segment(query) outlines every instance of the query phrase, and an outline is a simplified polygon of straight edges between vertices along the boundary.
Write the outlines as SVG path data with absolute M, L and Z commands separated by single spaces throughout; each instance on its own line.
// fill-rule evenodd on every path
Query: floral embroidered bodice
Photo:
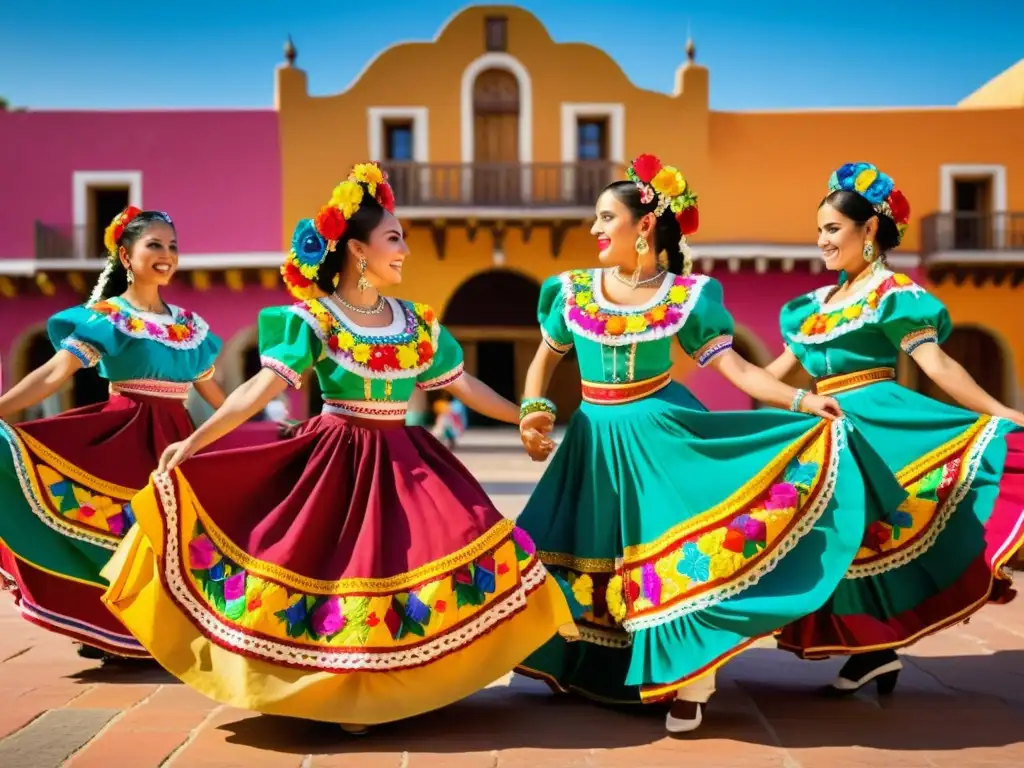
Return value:
M 300 386 L 303 374 L 311 368 L 315 371 L 325 400 L 407 402 L 416 388 L 437 389 L 449 385 L 462 374 L 463 354 L 458 342 L 440 325 L 431 307 L 387 298 L 393 319 L 386 327 L 372 328 L 360 326 L 345 315 L 328 299 L 312 299 L 288 306 L 263 309 L 259 319 L 259 341 L 262 364 L 280 375 L 293 386 Z
M 704 365 L 732 345 L 733 321 L 722 303 L 722 288 L 718 281 L 703 275 L 680 276 L 668 274 L 653 297 L 644 304 L 630 307 L 615 305 L 604 297 L 601 269 L 569 271 L 547 279 L 542 286 L 538 316 L 544 340 L 553 350 L 564 353 L 575 347 L 582 377 L 586 381 L 601 383 L 622 383 L 647 379 L 663 374 L 671 368 L 671 346 L 673 337 L 698 364 Z
M 951 331 L 951 321 L 943 304 L 908 276 L 880 268 L 870 276 L 851 295 L 839 302 L 828 302 L 836 289 L 835 285 L 825 286 L 790 301 L 780 311 L 780 325 L 784 340 L 806 370 L 815 378 L 850 373 L 878 367 L 895 367 L 900 350 L 910 352 L 922 343 L 944 341 Z
M 55 348 L 71 352 L 87 367 L 96 366 L 101 376 L 113 382 L 145 379 L 172 382 L 190 382 L 211 377 L 215 361 L 221 349 L 221 342 L 199 315 L 172 305 L 168 305 L 169 315 L 138 310 L 121 297 L 114 297 L 85 306 L 78 306 L 63 311 L 50 318 L 47 329 L 49 337 Z

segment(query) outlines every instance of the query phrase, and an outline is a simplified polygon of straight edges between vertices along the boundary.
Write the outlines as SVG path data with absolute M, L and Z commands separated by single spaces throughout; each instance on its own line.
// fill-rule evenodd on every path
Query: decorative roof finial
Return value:
M 696 49 L 692 36 L 690 24 L 688 20 L 687 27 L 687 40 L 685 50 L 688 61 L 692 63 L 695 61 Z
M 289 66 L 293 66 L 297 56 L 297 51 L 289 34 L 286 42 L 284 46 L 284 55 Z

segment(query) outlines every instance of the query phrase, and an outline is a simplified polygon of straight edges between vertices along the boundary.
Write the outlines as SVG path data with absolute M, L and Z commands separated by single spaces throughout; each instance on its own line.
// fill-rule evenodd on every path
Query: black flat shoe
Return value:
M 885 650 L 852 655 L 841 670 L 837 678 L 825 691 L 828 695 L 839 696 L 851 695 L 874 680 L 879 697 L 893 694 L 902 665 L 895 651 Z

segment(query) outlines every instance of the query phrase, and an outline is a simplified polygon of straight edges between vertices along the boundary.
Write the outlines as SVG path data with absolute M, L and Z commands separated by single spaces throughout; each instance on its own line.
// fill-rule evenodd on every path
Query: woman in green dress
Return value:
M 520 432 L 532 458 L 545 459 L 551 446 L 538 442 L 554 423 L 554 405 L 542 398 L 556 363 L 573 346 L 580 365 L 584 403 L 569 422 L 563 442 L 518 521 L 534 540 L 541 559 L 567 591 L 581 635 L 578 643 L 552 639 L 523 663 L 518 671 L 545 680 L 556 691 L 574 691 L 607 703 L 673 701 L 665 726 L 673 733 L 692 731 L 702 723 L 702 707 L 714 690 L 714 669 L 745 648 L 822 605 L 842 579 L 856 552 L 867 503 L 862 468 L 847 447 L 846 428 L 832 399 L 792 389 L 732 351 L 733 321 L 723 305 L 721 284 L 705 275 L 690 275 L 685 237 L 697 228 L 696 200 L 679 171 L 645 154 L 634 161 L 627 181 L 612 183 L 598 199 L 593 233 L 598 239 L 602 268 L 567 272 L 543 283 L 538 313 L 544 340 L 527 375 Z M 669 374 L 674 341 L 701 366 L 710 365 L 751 397 L 787 408 L 733 413 L 710 413 Z
M 900 243 L 909 220 L 910 206 L 889 177 L 868 163 L 849 163 L 835 172 L 817 214 L 818 243 L 826 268 L 840 272 L 840 281 L 797 298 L 782 307 L 780 323 L 787 350 L 767 368 L 780 379 L 800 365 L 816 378 L 816 391 L 835 394 L 856 434 L 878 452 L 905 494 L 905 500 L 867 523 L 861 548 L 846 578 L 823 608 L 785 628 L 778 645 L 810 659 L 850 654 L 831 690 L 848 694 L 874 680 L 880 693 L 891 692 L 902 667 L 895 651 L 931 633 L 964 620 L 987 603 L 1010 598 L 1010 579 L 1003 569 L 1024 538 L 1024 415 L 992 399 L 941 347 L 953 328 L 943 304 L 915 281 L 886 267 L 885 255 Z M 896 384 L 895 369 L 900 351 L 910 355 L 922 371 L 962 407 L 939 402 Z

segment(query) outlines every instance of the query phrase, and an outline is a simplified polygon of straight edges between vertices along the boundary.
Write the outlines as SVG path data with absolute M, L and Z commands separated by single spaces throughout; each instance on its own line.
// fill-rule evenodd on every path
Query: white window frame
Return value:
M 74 171 L 72 175 L 72 190 L 73 258 L 83 260 L 88 257 L 86 228 L 88 223 L 89 189 L 97 187 L 127 186 L 129 190 L 129 205 L 142 209 L 142 184 L 143 174 L 141 170 L 124 170 L 120 171 Z
M 367 111 L 368 119 L 368 137 L 370 160 L 378 162 L 385 161 L 386 144 L 385 139 L 385 129 L 387 122 L 400 120 L 412 122 L 413 138 L 413 162 L 425 165 L 429 162 L 429 109 L 424 106 L 401 106 L 397 107 L 369 107 Z M 422 199 L 430 199 L 430 176 L 429 169 L 425 167 L 418 171 Z M 404 201 L 399 200 L 399 205 L 403 205 Z
M 955 183 L 957 179 L 968 177 L 988 177 L 992 179 L 993 202 L 993 224 L 996 244 L 1001 250 L 1006 245 L 1006 227 L 1005 216 L 1008 204 L 1007 174 L 1005 165 L 993 164 L 945 164 L 940 167 L 939 177 L 940 191 L 940 212 L 949 214 L 955 211 Z M 947 219 L 942 226 L 942 231 L 938 234 L 941 243 L 947 237 L 952 237 L 954 223 Z
M 608 161 L 619 164 L 625 164 L 625 105 L 621 103 L 597 103 L 561 102 L 561 151 L 562 163 L 566 166 L 563 170 L 562 178 L 563 200 L 570 201 L 574 198 L 575 178 L 575 169 L 573 165 L 577 162 L 578 148 L 578 123 L 581 118 L 597 117 L 606 119 L 608 123 Z

